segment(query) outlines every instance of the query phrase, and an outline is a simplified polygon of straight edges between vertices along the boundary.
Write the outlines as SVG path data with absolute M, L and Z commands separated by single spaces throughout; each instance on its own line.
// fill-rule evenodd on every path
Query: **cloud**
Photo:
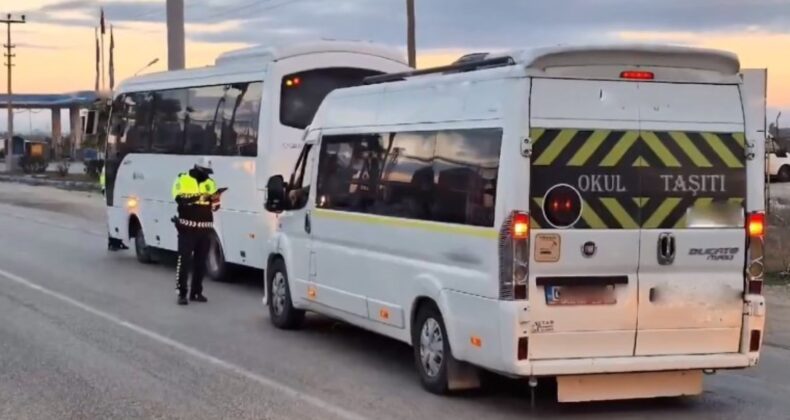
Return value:
M 785 32 L 790 26 L 790 0 L 661 0 L 653 1 L 615 0 L 485 0 L 431 0 L 417 2 L 418 24 L 418 42 L 423 48 L 468 49 L 544 45 L 585 41 L 604 41 L 614 39 L 620 32 L 657 32 L 666 31 L 696 34 L 749 31 Z M 402 45 L 405 38 L 405 2 L 401 0 L 213 0 L 191 0 L 186 3 L 186 20 L 190 27 L 188 38 L 198 41 L 224 43 L 228 42 L 255 43 L 285 36 L 360 39 Z M 141 22 L 163 22 L 165 13 L 164 1 L 120 0 L 102 3 L 109 21 L 126 23 Z M 64 19 L 62 24 L 91 26 L 97 23 L 100 2 L 96 0 L 66 0 L 37 9 L 55 24 L 54 13 L 68 11 L 96 19 Z M 236 22 L 235 28 L 221 31 L 200 30 L 200 26 L 224 21 Z

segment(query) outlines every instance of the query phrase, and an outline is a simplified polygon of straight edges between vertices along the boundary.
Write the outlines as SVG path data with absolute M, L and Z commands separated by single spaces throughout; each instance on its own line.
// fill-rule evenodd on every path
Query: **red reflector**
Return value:
M 748 294 L 761 295 L 762 293 L 763 281 L 748 281 Z
M 528 357 L 528 338 L 526 337 L 520 337 L 518 341 L 518 345 L 517 354 L 518 360 L 526 360 Z
M 524 213 L 515 213 L 513 218 L 512 233 L 514 239 L 520 240 L 527 239 L 529 234 L 529 218 L 528 214 Z
M 765 214 L 760 212 L 755 213 L 750 213 L 748 217 L 747 227 L 748 233 L 750 237 L 762 237 L 765 232 Z
M 750 352 L 756 352 L 760 350 L 761 331 L 757 330 L 753 330 L 751 331 L 750 340 Z
M 652 80 L 656 77 L 653 72 L 641 71 L 624 71 L 620 73 L 620 77 L 624 79 L 641 80 Z

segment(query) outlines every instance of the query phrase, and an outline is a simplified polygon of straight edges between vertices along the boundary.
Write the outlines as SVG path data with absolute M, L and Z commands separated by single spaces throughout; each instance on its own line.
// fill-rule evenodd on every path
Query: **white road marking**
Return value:
M 22 277 L 0 269 L 0 275 L 13 282 L 44 294 L 78 308 L 86 312 L 117 325 L 124 327 L 140 335 L 183 352 L 191 356 L 236 374 L 286 395 L 291 398 L 305 402 L 319 409 L 324 410 L 340 418 L 351 420 L 365 420 L 365 417 L 328 402 L 317 397 L 311 396 L 271 378 L 252 372 L 242 367 L 215 357 L 189 346 L 95 308 L 55 291 L 48 289 Z

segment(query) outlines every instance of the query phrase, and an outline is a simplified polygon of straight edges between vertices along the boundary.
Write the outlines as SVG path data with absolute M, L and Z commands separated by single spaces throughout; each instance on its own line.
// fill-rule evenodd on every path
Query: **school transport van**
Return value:
M 680 47 L 617 46 L 582 48 L 565 47 L 496 55 L 470 55 L 447 67 L 369 77 L 363 86 L 337 90 L 326 97 L 305 135 L 305 144 L 293 173 L 269 179 L 266 206 L 280 218 L 267 261 L 267 301 L 272 322 L 279 328 L 298 328 L 306 311 L 320 313 L 411 344 L 422 385 L 434 394 L 479 386 L 479 368 L 527 380 L 534 387 L 542 377 L 556 378 L 560 402 L 701 394 L 704 373 L 751 367 L 758 363 L 764 331 L 763 262 L 765 155 L 764 119 L 753 118 L 748 94 L 737 57 L 726 52 Z

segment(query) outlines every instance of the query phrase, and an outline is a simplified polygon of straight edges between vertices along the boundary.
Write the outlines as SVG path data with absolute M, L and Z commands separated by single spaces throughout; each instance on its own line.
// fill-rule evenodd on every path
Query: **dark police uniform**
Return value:
M 173 184 L 172 193 L 174 198 L 178 205 L 178 215 L 174 220 L 178 233 L 177 289 L 179 294 L 178 304 L 187 304 L 187 279 L 191 268 L 192 274 L 191 287 L 189 291 L 190 300 L 204 302 L 202 283 L 213 230 L 213 212 L 219 208 L 216 184 L 210 177 L 212 169 L 196 166 L 187 173 L 180 173 Z

